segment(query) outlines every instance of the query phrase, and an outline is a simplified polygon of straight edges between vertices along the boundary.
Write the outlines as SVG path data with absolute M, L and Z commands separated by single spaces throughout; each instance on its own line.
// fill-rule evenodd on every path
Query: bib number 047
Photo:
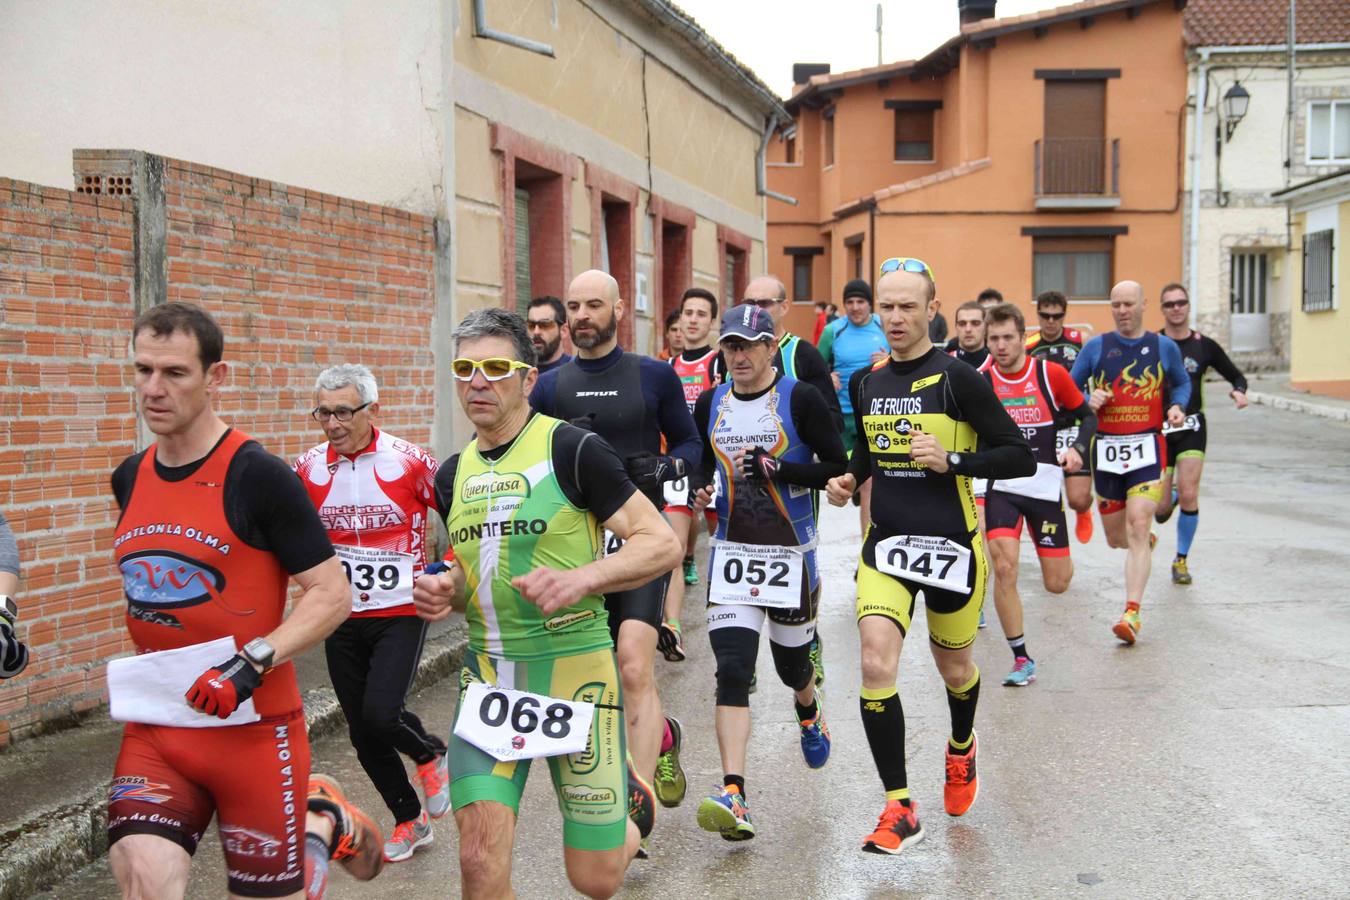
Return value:
M 564 700 L 485 684 L 481 682 L 471 682 L 466 689 L 457 714 L 454 733 L 498 760 L 505 761 L 579 753 L 586 749 L 595 707 L 589 702 Z
M 969 571 L 972 554 L 970 549 L 947 538 L 913 535 L 899 535 L 878 541 L 875 547 L 876 566 L 879 571 L 931 587 L 966 595 L 970 594 Z

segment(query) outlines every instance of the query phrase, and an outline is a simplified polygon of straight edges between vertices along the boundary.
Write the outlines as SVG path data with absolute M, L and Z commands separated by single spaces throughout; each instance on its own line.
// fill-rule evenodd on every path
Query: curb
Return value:
M 1285 396 L 1249 390 L 1246 395 L 1249 401 L 1274 408 L 1339 421 L 1350 422 L 1350 408 L 1323 405 Z
M 75 803 L 41 812 L 20 828 L 21 835 L 5 848 L 0 865 L 0 900 L 20 900 L 57 883 L 106 853 L 107 849 L 106 826 L 107 788 L 100 788 Z M 467 641 L 463 627 L 457 627 L 427 640 L 410 693 L 420 690 L 445 678 L 461 665 Z M 331 686 L 308 690 L 303 697 L 306 723 L 311 742 L 337 731 L 346 724 Z

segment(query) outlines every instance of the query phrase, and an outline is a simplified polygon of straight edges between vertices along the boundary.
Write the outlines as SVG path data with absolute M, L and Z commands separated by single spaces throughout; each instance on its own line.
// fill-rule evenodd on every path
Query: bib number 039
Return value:
M 335 550 L 351 588 L 353 609 L 359 612 L 408 603 L 411 599 L 413 560 L 412 554 L 382 548 L 336 545 Z
M 594 713 L 594 705 L 586 702 L 564 700 L 472 681 L 466 689 L 457 713 L 454 733 L 495 758 L 502 761 L 580 753 L 586 749 Z

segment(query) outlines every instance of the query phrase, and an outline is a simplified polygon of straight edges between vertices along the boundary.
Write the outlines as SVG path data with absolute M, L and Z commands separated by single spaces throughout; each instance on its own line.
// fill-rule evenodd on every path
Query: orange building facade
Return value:
M 1182 280 L 1182 208 L 1187 81 L 1181 0 L 1090 0 L 1032 15 L 967 21 L 958 35 L 922 59 L 804 79 L 786 105 L 796 122 L 770 143 L 767 172 L 770 190 L 798 199 L 798 205 L 768 199 L 768 265 L 795 302 L 787 326 L 810 336 L 816 300 L 840 301 L 843 285 L 854 276 L 873 281 L 880 261 L 898 255 L 922 258 L 933 268 L 945 316 L 989 286 L 1030 312 L 1039 290 L 1058 289 L 1070 297 L 1069 322 L 1109 330 L 1109 285 L 1128 278 L 1143 283 L 1149 303 L 1146 325 L 1162 327 L 1156 297 L 1164 283 Z M 963 18 L 976 19 L 969 6 L 993 10 L 988 0 L 960 0 Z

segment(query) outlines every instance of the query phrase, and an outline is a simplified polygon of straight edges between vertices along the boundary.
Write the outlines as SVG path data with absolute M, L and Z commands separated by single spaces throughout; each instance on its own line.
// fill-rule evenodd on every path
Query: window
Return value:
M 740 300 L 748 283 L 748 255 L 744 249 L 728 243 L 725 247 L 724 284 L 723 309 L 728 309 L 737 304 Z
M 1262 314 L 1267 312 L 1267 289 L 1268 257 L 1267 253 L 1235 252 L 1230 255 L 1230 312 L 1237 314 Z
M 812 297 L 812 257 L 808 255 L 795 255 L 793 259 L 793 280 L 792 299 L 796 302 L 810 301 Z
M 1105 108 L 1106 80 L 1047 80 L 1045 85 L 1044 128 L 1041 156 L 1041 194 L 1101 194 L 1105 188 Z
M 934 115 L 932 110 L 916 109 L 894 109 L 894 160 L 899 161 L 933 161 L 933 139 Z
M 1306 234 L 1303 239 L 1303 283 L 1302 310 L 1306 312 L 1333 310 L 1333 269 L 1334 231 L 1329 229 Z
M 863 247 L 864 235 L 860 233 L 847 237 L 844 241 L 846 252 L 846 276 L 850 279 L 858 279 L 863 278 Z
M 795 136 L 785 138 L 785 162 L 793 165 L 796 161 L 795 156 Z
M 531 288 L 530 228 L 529 209 L 529 191 L 518 187 L 515 191 L 515 272 L 516 311 L 523 316 L 527 315 L 528 307 L 533 295 Z
M 1109 300 L 1113 263 L 1113 239 L 1109 237 L 1059 237 L 1053 238 L 1033 238 L 1033 296 L 1050 289 L 1062 292 L 1072 302 L 1105 302 Z
M 822 113 L 824 128 L 824 167 L 834 166 L 835 158 L 835 108 L 831 107 Z
M 1350 101 L 1310 102 L 1308 116 L 1308 159 L 1310 163 L 1350 162 Z

